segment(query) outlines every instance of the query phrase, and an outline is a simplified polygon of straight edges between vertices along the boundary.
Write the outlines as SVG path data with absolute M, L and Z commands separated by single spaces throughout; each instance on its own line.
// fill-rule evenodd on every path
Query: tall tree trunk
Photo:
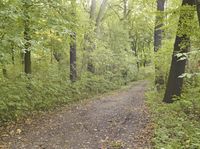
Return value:
M 200 0 L 196 0 L 197 10 L 198 17 L 199 23 L 200 26 Z
M 157 13 L 158 13 L 156 17 L 155 25 L 154 34 L 154 51 L 157 52 L 160 48 L 162 44 L 162 37 L 163 29 L 162 31 L 164 16 L 163 14 L 164 10 L 165 0 L 157 0 Z
M 90 19 L 92 23 L 92 25 L 95 20 L 96 5 L 96 0 L 92 0 L 91 6 L 90 9 Z M 91 51 L 92 53 L 94 46 L 93 48 L 94 42 L 91 41 L 93 40 L 89 38 L 92 38 L 88 36 L 90 35 L 86 35 L 85 38 L 87 39 L 84 39 L 88 41 L 86 42 L 90 44 L 86 49 L 89 53 L 89 54 L 91 54 Z M 93 64 L 93 62 L 91 58 L 91 56 L 89 55 L 88 59 L 87 70 L 92 73 L 96 72 L 95 71 L 95 68 Z
M 103 17 L 104 13 L 106 9 L 107 3 L 108 0 L 103 0 L 101 4 L 100 9 L 97 16 L 96 21 L 95 28 L 95 32 L 97 35 L 98 36 L 100 28 L 100 24 Z M 93 23 L 95 20 L 96 4 L 96 0 L 92 0 L 90 11 L 90 18 Z M 92 73 L 96 72 L 95 71 L 95 68 L 93 62 L 93 61 L 89 55 L 88 61 L 87 68 L 87 70 Z M 86 38 L 89 43 L 90 43 L 89 48 L 86 49 L 91 53 L 91 51 L 92 53 L 95 48 L 95 45 L 93 41 L 92 40 L 94 39 L 89 39 L 91 38 L 87 35 L 86 34 Z
M 190 45 L 190 32 L 184 33 L 184 31 L 190 31 L 191 27 L 191 24 L 188 23 L 188 19 L 189 20 L 193 19 L 194 15 L 194 11 L 188 8 L 182 8 L 180 14 L 178 29 L 174 46 L 174 50 L 173 52 L 171 66 L 169 74 L 168 81 L 164 97 L 163 101 L 167 103 L 169 103 L 173 102 L 172 98 L 175 96 L 178 96 L 178 98 L 181 94 L 183 83 L 183 78 L 179 76 L 181 76 L 185 71 L 186 61 L 186 59 L 182 60 L 179 59 L 181 58 L 176 55 L 179 53 L 186 53 L 189 51 Z M 183 6 L 194 6 L 195 4 L 195 0 L 183 0 L 182 5 Z
M 92 0 L 90 10 L 90 18 L 93 22 L 95 20 L 96 6 L 96 0 Z
M 76 28 L 73 24 L 72 28 L 72 32 L 70 36 L 71 39 L 70 44 L 70 80 L 73 82 L 75 82 L 77 78 L 77 74 L 76 61 L 76 29 L 74 28 Z M 76 23 L 76 0 L 72 0 L 71 3 L 72 11 L 71 13 L 74 23 Z
M 163 14 L 164 12 L 165 0 L 157 0 L 157 13 L 155 22 L 154 37 L 154 52 L 156 52 L 161 48 L 162 44 L 163 32 L 162 28 L 164 24 L 163 25 L 164 18 L 164 14 Z M 160 86 L 164 84 L 164 77 L 161 73 L 160 75 L 160 69 L 158 65 L 159 64 L 155 64 L 155 84 L 158 90 L 160 89 Z
M 75 32 L 72 36 L 71 34 L 70 50 L 70 80 L 73 82 L 75 82 L 77 78 L 77 74 L 76 63 L 76 35 Z
M 124 12 L 123 10 L 124 16 L 124 20 L 128 19 L 127 18 L 128 10 L 128 0 L 123 0 L 124 8 Z
M 98 36 L 100 24 L 102 19 L 104 15 L 104 11 L 105 12 L 108 0 L 103 0 L 101 4 L 100 9 L 98 15 L 96 19 L 96 32 Z
M 30 6 L 29 6 L 28 2 L 25 1 L 24 4 L 24 38 L 26 42 L 25 44 L 24 63 L 24 72 L 27 74 L 31 74 L 31 53 L 30 49 L 31 45 L 30 40 L 31 40 L 30 33 L 30 21 L 29 10 L 28 10 Z

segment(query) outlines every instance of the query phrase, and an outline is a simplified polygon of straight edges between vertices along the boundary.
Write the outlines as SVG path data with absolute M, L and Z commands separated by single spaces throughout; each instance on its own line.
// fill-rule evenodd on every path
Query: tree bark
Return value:
M 165 8 L 164 9 L 165 1 L 166 0 L 157 0 L 157 12 L 158 14 L 156 16 L 155 26 L 154 33 L 154 52 L 156 52 L 161 48 L 162 44 L 162 36 L 163 32 L 162 28 L 164 24 L 163 23 L 164 17 L 163 13 Z M 164 80 L 163 77 L 164 76 L 159 75 L 159 68 L 156 64 L 155 69 L 155 84 L 157 87 L 158 89 L 158 86 L 162 85 Z
M 190 10 L 183 7 L 181 10 L 180 15 L 178 29 L 174 46 L 174 50 L 173 52 L 171 66 L 169 74 L 168 81 L 164 97 L 163 101 L 167 103 L 169 103 L 173 102 L 173 97 L 175 96 L 179 97 L 181 94 L 183 83 L 183 78 L 179 76 L 181 76 L 185 71 L 186 61 L 186 59 L 182 60 L 181 61 L 179 56 L 178 58 L 177 55 L 179 53 L 186 53 L 189 51 L 190 45 L 190 33 L 181 33 L 184 31 L 190 31 L 191 25 L 192 24 L 188 24 L 187 20 L 189 20 L 193 19 L 194 15 L 194 11 L 190 9 Z M 183 6 L 194 6 L 195 4 L 195 0 L 183 0 L 182 5 Z
M 2 70 L 4 78 L 8 78 L 7 70 L 5 66 L 3 66 Z
M 95 19 L 96 5 L 96 0 L 92 0 L 90 10 L 90 18 L 93 22 Z
M 72 26 L 72 32 L 70 36 L 71 39 L 70 44 L 70 80 L 73 82 L 75 82 L 77 78 L 77 74 L 76 61 L 76 33 L 75 29 L 76 30 L 74 26 Z M 74 23 L 76 23 L 76 0 L 72 0 L 71 2 L 72 6 L 71 4 L 72 10 L 71 15 L 72 15 Z
M 162 14 L 164 11 L 165 0 L 157 0 L 157 10 L 158 14 L 157 14 L 155 23 L 154 36 L 154 51 L 156 52 L 161 48 L 162 42 L 162 35 L 163 31 L 162 29 L 163 25 L 164 15 Z
M 76 35 L 75 32 L 72 36 L 71 34 L 70 50 L 70 80 L 73 82 L 75 82 L 77 78 L 77 74 L 76 63 Z
M 11 58 L 13 66 L 15 63 L 15 54 L 14 45 L 12 41 L 11 43 Z
M 124 15 L 124 19 L 126 20 L 127 19 L 128 9 L 128 0 L 123 0 L 124 8 L 124 13 L 123 11 Z
M 165 25 L 163 23 L 164 19 L 164 15 L 163 15 L 165 7 L 164 8 L 165 4 L 165 0 L 157 0 L 157 12 L 155 24 L 154 35 L 154 52 L 156 52 L 160 49 L 162 45 L 163 31 L 162 27 Z M 163 74 L 160 74 L 160 69 L 161 69 L 157 63 L 155 65 L 155 85 L 158 91 L 159 89 L 160 91 L 161 86 L 164 85 L 164 78 Z
M 198 17 L 199 25 L 200 27 L 200 0 L 196 0 L 197 10 Z
M 99 31 L 100 23 L 103 17 L 104 13 L 106 9 L 107 3 L 108 0 L 103 0 L 101 4 L 100 9 L 98 15 L 96 19 L 96 32 L 98 35 Z
M 96 4 L 96 0 L 92 0 L 91 6 L 90 9 L 90 18 L 91 22 L 94 22 L 95 20 Z M 90 56 L 88 58 L 87 70 L 92 73 L 96 72 L 95 71 L 95 68 L 93 64 L 93 62 Z M 86 39 L 88 44 L 89 42 L 90 44 L 86 49 L 90 54 L 93 50 L 92 45 L 94 44 L 90 38 L 89 35 L 86 35 L 85 37 L 85 41 Z
M 29 12 L 28 10 L 30 6 L 29 5 L 25 0 L 24 5 L 24 40 L 26 41 L 25 45 L 24 62 L 24 72 L 27 74 L 31 74 L 31 53 L 30 49 L 31 45 L 30 40 L 31 40 L 30 33 L 30 19 Z

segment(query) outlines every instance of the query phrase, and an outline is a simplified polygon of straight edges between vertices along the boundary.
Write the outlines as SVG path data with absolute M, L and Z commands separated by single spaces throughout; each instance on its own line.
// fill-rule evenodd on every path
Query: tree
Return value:
M 164 16 L 163 14 L 164 10 L 165 0 L 157 0 L 157 12 L 155 24 L 154 35 L 154 51 L 156 52 L 158 51 L 162 44 L 162 35 L 163 31 L 162 26 L 163 28 L 163 22 Z
M 94 21 L 95 21 L 96 6 L 96 0 L 92 0 L 90 8 L 90 23 L 92 27 Z M 90 35 L 85 35 L 85 37 L 87 41 L 90 45 L 85 49 L 90 53 L 92 52 L 94 47 L 93 48 L 94 43 L 92 41 L 91 37 L 88 36 Z M 95 72 L 95 68 L 92 61 L 91 57 L 89 56 L 88 60 L 87 69 L 89 72 L 93 73 Z
M 163 25 L 164 18 L 164 14 L 163 16 L 164 10 L 165 0 L 157 0 L 157 12 L 155 24 L 154 33 L 154 52 L 157 52 L 161 47 L 162 46 L 163 30 L 162 28 L 164 24 Z M 161 84 L 162 86 L 164 83 L 164 77 L 161 73 L 160 75 L 160 69 L 158 65 L 157 64 L 156 62 L 155 67 L 155 84 L 158 90 Z
M 175 41 L 173 54 L 172 55 L 172 60 L 169 75 L 166 89 L 163 101 L 167 103 L 169 103 L 173 102 L 173 97 L 176 96 L 180 96 L 181 94 L 183 83 L 183 77 L 179 77 L 185 72 L 186 60 L 187 59 L 183 56 L 189 51 L 190 45 L 190 38 L 191 26 L 192 24 L 188 21 L 191 21 L 193 18 L 194 14 L 194 10 L 192 6 L 196 5 L 195 4 L 195 0 L 183 0 L 181 9 L 180 14 L 178 29 Z
M 103 0 L 101 4 L 100 9 L 98 13 L 97 17 L 95 16 L 96 12 L 96 0 L 91 0 L 90 13 L 90 15 L 91 27 L 95 21 L 95 31 L 94 31 L 96 34 L 98 36 L 100 28 L 100 24 L 104 15 L 105 9 L 106 11 L 107 1 L 109 0 Z M 91 39 L 90 35 L 86 34 L 85 36 L 85 40 L 90 44 L 86 46 L 88 47 L 85 47 L 85 51 L 86 49 L 89 53 L 89 55 L 93 52 L 96 46 L 94 41 L 93 40 L 95 39 Z M 95 68 L 91 56 L 89 56 L 88 59 L 87 70 L 92 73 L 96 72 L 95 71 Z M 96 21 L 95 19 L 96 17 Z
M 96 0 L 92 0 L 90 8 L 90 18 L 93 22 L 95 20 L 96 6 Z
M 24 14 L 24 38 L 25 42 L 24 49 L 25 47 L 24 54 L 24 72 L 27 74 L 31 74 L 31 53 L 30 49 L 31 45 L 30 40 L 31 42 L 30 29 L 30 20 L 29 11 L 30 5 L 28 1 L 24 1 L 23 10 L 24 8 L 23 16 Z
M 128 11 L 128 0 L 123 0 L 124 8 L 124 12 L 123 10 L 124 15 L 124 19 L 128 18 L 127 17 Z
M 96 30 L 95 30 L 98 36 L 99 33 L 99 30 L 100 24 L 105 12 L 108 0 L 103 0 L 101 4 L 99 12 L 96 19 Z
M 197 10 L 198 17 L 199 23 L 200 26 L 200 0 L 196 0 Z
M 76 60 L 76 33 L 74 23 L 76 23 L 76 0 L 72 0 L 71 3 L 72 10 L 72 14 L 71 14 L 73 19 L 72 30 L 70 37 L 71 41 L 70 39 L 70 80 L 73 82 L 75 82 L 77 78 Z

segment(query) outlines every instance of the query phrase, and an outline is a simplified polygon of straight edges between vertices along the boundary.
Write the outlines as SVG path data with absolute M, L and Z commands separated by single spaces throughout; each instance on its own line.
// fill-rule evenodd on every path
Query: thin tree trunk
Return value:
M 29 6 L 27 2 L 25 0 L 24 5 L 24 38 L 26 42 L 25 45 L 24 61 L 24 72 L 27 74 L 31 74 L 31 53 L 30 49 L 31 45 L 30 40 L 31 40 L 30 33 L 30 20 L 29 11 L 28 13 Z
M 164 11 L 165 0 L 157 0 L 157 13 L 158 13 L 156 17 L 155 25 L 154 36 L 154 51 L 156 52 L 161 48 L 162 42 L 162 35 L 163 31 L 162 29 L 163 25 L 164 15 L 162 14 Z
M 90 11 L 90 19 L 92 23 L 92 25 L 95 20 L 96 5 L 96 0 L 92 0 Z M 95 71 L 95 68 L 93 64 L 93 62 L 90 55 L 89 55 L 88 59 L 87 70 L 92 73 L 96 72 Z M 90 38 L 89 35 L 86 35 L 85 38 L 87 41 L 87 43 L 91 43 L 90 44 L 86 49 L 89 53 L 90 54 L 93 50 L 93 44 L 94 44 Z
M 200 26 L 200 0 L 196 0 L 197 10 L 198 18 L 199 24 Z
M 190 33 L 182 33 L 185 31 L 190 31 L 191 25 L 186 21 L 193 19 L 194 13 L 194 11 L 190 9 L 191 10 L 183 8 L 180 13 L 179 23 L 178 28 L 177 34 L 174 46 L 174 50 L 173 52 L 171 66 L 169 74 L 168 81 L 164 97 L 163 101 L 167 103 L 169 103 L 173 102 L 173 98 L 174 96 L 178 96 L 178 98 L 181 94 L 183 83 L 183 78 L 181 77 L 180 76 L 185 72 L 186 60 L 180 60 L 180 56 L 178 59 L 177 54 L 180 53 L 186 53 L 189 51 L 190 45 Z M 194 6 L 195 2 L 195 0 L 183 0 L 182 5 L 183 6 Z
M 7 70 L 5 66 L 5 64 L 2 69 L 3 75 L 4 78 L 8 78 Z
M 73 82 L 75 82 L 77 78 L 77 74 L 76 61 L 76 31 L 75 26 L 72 26 L 72 32 L 70 36 L 71 39 L 70 44 L 70 80 Z M 76 23 L 76 0 L 72 0 L 71 2 L 72 6 L 71 4 L 72 10 L 71 15 L 72 15 L 74 23 Z
M 11 56 L 13 66 L 15 63 L 15 54 L 14 45 L 15 44 L 11 43 Z
M 95 16 L 96 8 L 96 0 L 92 0 L 90 11 L 90 18 L 93 22 L 95 20 Z
M 95 32 L 97 35 L 98 36 L 100 28 L 100 24 L 103 17 L 104 13 L 106 9 L 107 3 L 108 0 L 103 0 L 101 4 L 99 12 L 96 19 L 95 30 Z M 96 4 L 96 0 L 92 0 L 92 2 L 90 12 L 90 18 L 92 22 L 95 21 Z M 89 72 L 94 73 L 95 71 L 95 69 L 92 58 L 89 56 L 88 60 L 87 69 Z M 91 51 L 92 53 L 95 48 L 95 45 L 91 38 L 87 36 L 89 35 L 86 35 L 86 38 L 89 42 L 90 43 L 89 48 L 86 49 L 91 53 Z
M 96 21 L 96 31 L 97 35 L 99 32 L 100 23 L 103 17 L 104 13 L 106 9 L 107 3 L 108 0 L 103 0 L 101 4 L 100 8 Z
M 165 0 L 157 0 L 157 12 L 155 24 L 154 35 L 154 52 L 156 52 L 160 49 L 162 45 L 163 31 L 162 27 L 163 27 L 164 16 L 163 12 L 164 13 Z M 161 73 L 160 75 L 160 69 L 158 65 L 159 64 L 155 64 L 155 85 L 157 88 L 157 90 L 159 90 L 162 84 L 163 85 L 164 83 L 164 77 Z
M 128 0 L 123 0 L 124 6 L 124 13 L 123 11 L 124 15 L 124 20 L 128 19 L 127 18 L 128 10 Z
M 77 74 L 76 63 L 76 35 L 75 32 L 72 36 L 71 34 L 70 50 L 70 80 L 73 82 L 75 82 L 77 78 Z
M 154 51 L 156 52 L 161 48 L 162 44 L 162 35 L 163 31 L 162 28 L 164 24 L 163 23 L 164 17 L 163 13 L 165 9 L 165 0 L 157 0 L 157 13 L 158 13 L 156 17 L 156 23 L 154 33 Z

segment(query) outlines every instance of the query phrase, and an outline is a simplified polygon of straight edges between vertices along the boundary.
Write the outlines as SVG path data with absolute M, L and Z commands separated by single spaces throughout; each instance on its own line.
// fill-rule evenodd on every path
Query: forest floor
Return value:
M 93 100 L 89 100 L 66 107 L 59 110 L 30 119 L 28 119 L 22 124 L 15 124 L 9 131 L 9 135 L 2 136 L 0 142 L 4 143 L 0 147 L 4 148 L 19 149 L 141 149 L 150 149 L 150 141 L 152 133 L 152 125 L 148 111 L 148 110 L 145 104 L 145 92 L 147 88 L 147 81 L 140 81 L 133 84 L 131 87 L 100 96 Z

